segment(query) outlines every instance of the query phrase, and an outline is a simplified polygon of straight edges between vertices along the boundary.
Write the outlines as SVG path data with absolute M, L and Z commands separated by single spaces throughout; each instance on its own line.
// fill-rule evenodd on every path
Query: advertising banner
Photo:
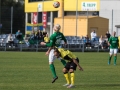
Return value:
M 32 17 L 32 24 L 37 24 L 38 23 L 38 19 L 37 21 L 38 17 L 38 13 L 37 12 L 33 12 Z
M 43 28 L 46 28 L 47 24 L 47 12 L 43 12 L 42 15 Z
M 81 9 L 84 11 L 96 11 L 97 9 L 97 2 L 82 2 L 81 5 Z

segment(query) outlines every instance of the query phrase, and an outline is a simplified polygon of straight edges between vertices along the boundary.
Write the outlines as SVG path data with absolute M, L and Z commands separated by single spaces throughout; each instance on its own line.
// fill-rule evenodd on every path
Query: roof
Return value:
M 115 27 L 120 28 L 120 25 L 115 25 Z
M 107 18 L 96 16 L 87 16 L 89 17 L 85 16 L 78 16 L 78 19 L 85 19 L 89 18 L 87 19 L 98 18 L 102 18 L 107 19 Z M 64 19 L 75 19 L 77 17 L 75 16 L 64 16 Z M 63 17 L 58 17 L 56 18 L 61 19 Z
M 85 19 L 95 17 L 97 16 L 88 16 L 90 17 L 84 16 L 78 16 L 79 19 Z M 69 18 L 67 19 L 72 18 L 70 19 L 74 18 L 73 19 L 77 17 L 75 16 L 64 16 L 65 19 Z M 61 19 L 63 17 L 56 17 Z

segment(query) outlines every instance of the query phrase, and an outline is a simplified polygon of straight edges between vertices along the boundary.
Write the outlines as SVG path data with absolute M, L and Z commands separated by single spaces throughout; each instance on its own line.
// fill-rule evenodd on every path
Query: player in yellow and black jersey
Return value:
M 61 58 L 68 61 L 63 69 L 63 72 L 67 82 L 65 85 L 62 86 L 69 86 L 66 88 L 70 88 L 74 87 L 74 76 L 75 78 L 74 74 L 74 70 L 75 72 L 77 65 L 78 67 L 78 69 L 82 71 L 83 71 L 83 70 L 79 63 L 79 60 L 71 51 L 63 49 L 64 48 L 58 48 L 60 49 L 55 48 L 54 53 L 54 54 L 57 58 Z M 69 76 L 68 71 L 70 74 L 71 80 L 69 80 Z

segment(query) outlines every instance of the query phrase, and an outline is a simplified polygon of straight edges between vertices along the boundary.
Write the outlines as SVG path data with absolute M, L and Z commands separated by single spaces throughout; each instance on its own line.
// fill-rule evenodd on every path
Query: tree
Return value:
M 1 19 L 2 17 L 1 22 L 3 26 L 1 30 L 3 34 L 4 32 L 6 34 L 11 32 L 11 7 L 13 7 L 13 27 L 12 25 L 13 29 L 13 33 L 17 33 L 16 32 L 19 28 L 22 32 L 23 34 L 25 30 L 24 31 L 25 27 L 25 23 L 24 25 L 25 21 L 24 23 L 25 18 L 24 9 L 24 5 L 23 5 L 19 2 L 17 2 L 17 3 L 12 0 L 1 0 L 2 4 L 1 2 L 2 9 L 1 12 L 2 10 L 1 15 Z
M 12 7 L 14 8 L 14 11 L 13 16 L 14 14 L 13 21 L 13 25 L 14 29 L 13 27 L 13 32 L 16 32 L 16 30 L 20 29 L 22 33 L 25 33 L 25 16 L 24 9 L 24 5 L 22 5 L 19 3 L 17 3 L 16 6 Z M 17 7 L 17 8 L 16 9 L 16 7 Z

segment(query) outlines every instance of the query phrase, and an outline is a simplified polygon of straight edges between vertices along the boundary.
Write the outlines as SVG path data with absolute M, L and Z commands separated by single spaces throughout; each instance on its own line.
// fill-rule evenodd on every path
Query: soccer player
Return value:
M 57 58 L 61 58 L 68 61 L 63 69 L 64 76 L 66 79 L 67 83 L 64 85 L 62 86 L 69 86 L 66 88 L 70 88 L 74 87 L 74 76 L 75 78 L 74 71 L 75 71 L 77 66 L 78 66 L 78 69 L 82 71 L 83 71 L 82 67 L 80 66 L 78 57 L 76 57 L 73 53 L 68 50 L 66 50 L 62 48 L 57 48 L 59 49 L 55 48 L 54 53 L 54 54 Z M 71 81 L 70 79 L 69 81 L 69 76 L 68 71 L 70 74 Z
M 110 47 L 110 54 L 108 62 L 108 66 L 111 62 L 111 60 L 113 53 L 114 55 L 114 65 L 116 65 L 117 55 L 117 53 L 119 45 L 119 41 L 118 37 L 115 36 L 116 34 L 115 30 L 113 33 L 113 36 L 110 37 L 108 43 L 108 44 Z
M 55 33 L 51 35 L 50 38 L 50 42 L 49 43 L 41 42 L 41 45 L 45 45 L 50 48 L 48 50 L 46 53 L 46 55 L 49 55 L 49 65 L 53 75 L 53 78 L 52 83 L 54 83 L 58 78 L 58 76 L 56 74 L 55 68 L 53 63 L 56 58 L 54 55 L 54 49 L 53 49 L 55 46 L 59 48 L 61 48 L 61 44 L 60 44 L 63 39 L 66 45 L 67 43 L 66 38 L 64 36 L 60 31 L 61 27 L 59 24 L 56 24 L 53 28 L 54 32 Z M 64 60 L 60 59 L 63 65 L 67 64 L 66 63 Z

